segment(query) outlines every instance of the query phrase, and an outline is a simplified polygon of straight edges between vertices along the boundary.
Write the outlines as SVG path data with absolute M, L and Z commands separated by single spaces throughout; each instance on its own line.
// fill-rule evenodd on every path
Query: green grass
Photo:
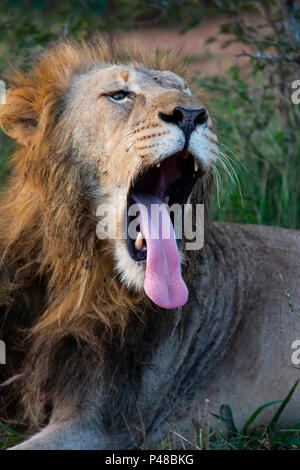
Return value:
M 5 178 L 9 172 L 8 165 L 9 157 L 12 152 L 13 147 L 12 142 L 12 140 L 7 137 L 0 129 L 0 191 L 1 189 L 1 185 L 2 187 L 5 180 Z
M 239 72 L 234 66 L 229 74 L 220 78 L 211 79 L 208 90 L 211 98 L 211 109 L 218 135 L 220 154 L 220 159 L 215 172 L 215 189 L 212 201 L 211 215 L 213 219 L 241 223 L 276 225 L 288 228 L 300 228 L 300 187 L 299 183 L 300 165 L 300 133 L 294 117 L 300 119 L 300 105 L 291 104 L 287 111 L 290 124 L 287 128 L 283 117 L 276 106 L 276 98 L 272 89 L 268 89 L 263 99 L 255 91 L 247 92 L 236 91 L 240 85 L 247 88 L 247 82 L 240 83 Z M 260 89 L 264 77 L 256 77 L 254 84 L 252 76 L 252 88 Z M 203 86 L 208 82 L 200 78 L 195 78 L 196 83 Z
M 204 408 L 203 419 L 199 422 L 194 419 L 192 420 L 195 431 L 194 435 L 188 438 L 180 433 L 177 429 L 176 425 L 170 426 L 170 430 L 166 439 L 160 443 L 157 450 L 180 449 L 209 450 L 293 450 L 300 449 L 300 421 L 296 422 L 288 428 L 284 427 L 280 424 L 280 418 L 283 412 L 289 403 L 299 382 L 298 379 L 294 385 L 283 400 L 270 402 L 264 404 L 259 407 L 251 414 L 242 427 L 238 429 L 235 423 L 231 407 L 227 404 L 222 405 L 219 414 L 209 413 L 209 404 L 207 400 Z M 271 408 L 280 402 L 280 405 L 268 424 L 264 426 L 257 426 L 256 421 L 260 414 L 267 408 Z M 207 420 L 208 413 L 217 419 L 215 427 L 208 427 Z
M 22 441 L 22 438 L 19 433 L 18 433 L 9 426 L 5 424 L 0 422 L 0 450 L 4 450 L 5 449 L 13 446 L 16 445 Z

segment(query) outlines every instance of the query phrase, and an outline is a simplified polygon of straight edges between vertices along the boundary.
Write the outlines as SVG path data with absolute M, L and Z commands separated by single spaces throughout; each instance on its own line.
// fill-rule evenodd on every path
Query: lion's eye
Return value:
M 121 101 L 125 99 L 130 93 L 130 92 L 125 91 L 121 90 L 116 92 L 111 95 L 110 94 L 110 98 L 114 100 L 115 101 Z

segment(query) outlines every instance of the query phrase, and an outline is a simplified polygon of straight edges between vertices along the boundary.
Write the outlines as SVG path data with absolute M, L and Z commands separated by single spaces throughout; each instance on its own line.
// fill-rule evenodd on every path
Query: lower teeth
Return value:
M 144 248 L 143 237 L 141 232 L 139 232 L 137 237 L 135 241 L 135 248 L 139 251 L 144 251 Z

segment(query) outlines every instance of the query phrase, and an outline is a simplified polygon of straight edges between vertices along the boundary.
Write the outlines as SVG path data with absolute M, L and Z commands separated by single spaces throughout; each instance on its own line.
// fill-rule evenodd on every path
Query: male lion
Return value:
M 1 106 L 0 120 L 3 130 L 18 142 L 18 148 L 12 159 L 12 172 L 1 200 L 0 215 L 0 306 L 2 337 L 7 347 L 7 365 L 0 368 L 7 385 L 1 389 L 6 402 L 5 419 L 15 409 L 19 391 L 23 422 L 29 425 L 29 433 L 41 429 L 15 449 L 123 449 L 157 445 L 174 423 L 187 439 L 193 435 L 192 415 L 198 421 L 206 400 L 210 399 L 209 410 L 218 414 L 222 403 L 230 403 L 239 426 L 258 405 L 283 398 L 299 376 L 292 363 L 292 344 L 299 336 L 299 259 L 300 237 L 298 232 L 271 227 L 209 223 L 205 214 L 205 244 L 202 250 L 185 250 L 185 239 L 177 242 L 171 218 L 165 204 L 203 203 L 207 208 L 214 164 L 218 156 L 215 130 L 203 98 L 190 82 L 176 54 L 154 53 L 124 39 L 106 39 L 101 36 L 80 45 L 69 40 L 56 43 L 41 54 L 28 75 L 16 70 L 10 81 L 5 104 Z M 138 207 L 139 232 L 134 241 L 130 236 L 102 239 L 97 234 L 97 208 L 110 203 L 119 228 L 134 202 Z M 284 415 L 285 422 L 292 423 L 300 419 L 299 394 L 297 390 Z M 155 203 L 161 209 L 160 219 L 155 221 L 149 207 Z M 170 236 L 165 238 L 161 234 L 162 225 L 170 229 Z M 155 238 L 149 232 L 150 228 L 159 235 Z

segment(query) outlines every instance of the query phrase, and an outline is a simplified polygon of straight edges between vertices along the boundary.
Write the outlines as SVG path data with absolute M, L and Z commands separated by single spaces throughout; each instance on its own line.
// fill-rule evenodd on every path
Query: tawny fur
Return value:
M 138 374 L 137 364 L 149 362 L 154 344 L 164 335 L 163 320 L 155 329 L 153 315 L 160 309 L 149 308 L 149 300 L 142 294 L 138 294 L 125 287 L 113 270 L 113 253 L 109 244 L 98 239 L 96 235 L 96 201 L 92 194 L 97 192 L 99 169 L 95 163 L 76 164 L 67 157 L 77 150 L 70 148 L 70 131 L 61 118 L 72 78 L 77 74 L 87 72 L 100 64 L 129 64 L 156 70 L 168 70 L 185 76 L 184 66 L 177 53 L 155 53 L 133 41 L 99 37 L 79 45 L 75 42 L 66 40 L 54 45 L 40 55 L 28 75 L 16 69 L 8 80 L 9 88 L 5 105 L 1 107 L 0 121 L 3 128 L 10 136 L 18 140 L 19 146 L 11 161 L 12 170 L 0 202 L 0 305 L 2 336 L 8 346 L 8 366 L 4 378 L 20 373 L 16 381 L 16 390 L 21 391 L 24 420 L 34 428 L 45 422 L 55 402 L 65 403 L 66 416 L 71 415 L 81 404 L 90 380 L 95 381 L 95 375 L 107 375 L 114 388 L 118 388 L 118 377 L 125 381 L 126 374 Z M 210 172 L 202 180 L 198 190 L 199 201 L 209 196 L 212 177 Z M 162 312 L 167 325 L 169 313 Z

